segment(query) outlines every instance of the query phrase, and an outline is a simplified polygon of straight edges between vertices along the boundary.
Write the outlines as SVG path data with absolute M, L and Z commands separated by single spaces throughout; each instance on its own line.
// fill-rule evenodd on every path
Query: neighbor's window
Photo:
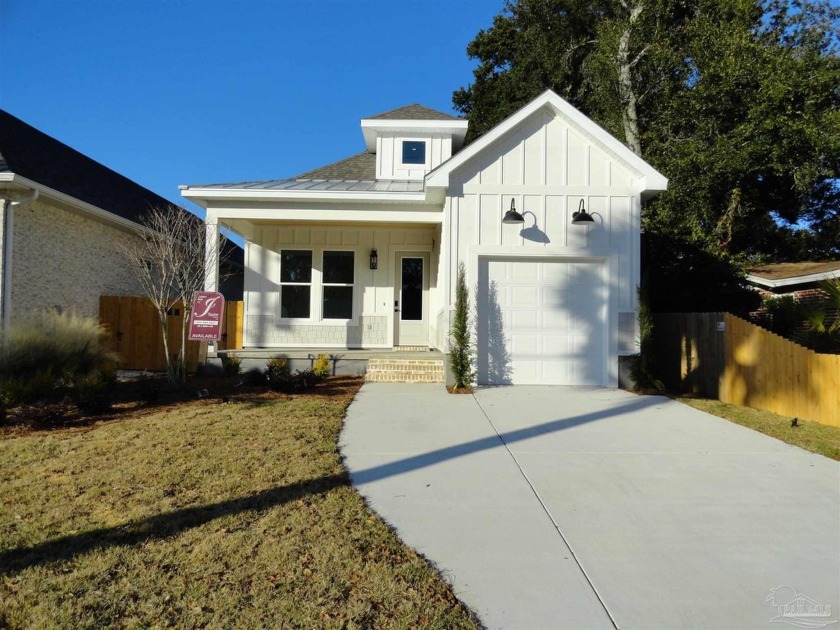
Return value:
M 322 280 L 323 292 L 323 319 L 338 319 L 347 320 L 352 319 L 353 309 L 354 259 L 354 251 L 324 251 L 323 256 L 323 276 Z
M 426 160 L 426 143 L 422 141 L 402 141 L 402 164 L 425 164 Z
M 312 252 L 303 250 L 285 250 L 281 252 L 280 279 L 281 288 L 280 292 L 281 312 L 281 318 L 310 318 L 310 303 L 312 272 Z

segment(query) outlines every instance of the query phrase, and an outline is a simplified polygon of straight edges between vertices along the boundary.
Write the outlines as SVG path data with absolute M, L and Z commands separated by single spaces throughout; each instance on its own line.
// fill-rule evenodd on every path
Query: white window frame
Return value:
M 349 248 L 331 247 L 327 246 L 320 250 L 320 259 L 321 265 L 318 273 L 319 277 L 319 309 L 320 321 L 331 325 L 352 324 L 356 323 L 357 311 L 357 294 L 356 287 L 358 252 L 355 248 Z M 325 263 L 325 255 L 329 252 L 349 252 L 353 254 L 353 283 L 349 284 L 345 283 L 328 283 L 324 282 Z M 327 318 L 324 315 L 324 287 L 352 287 L 351 310 L 351 317 L 347 319 Z
M 316 273 L 316 256 L 315 251 L 311 248 L 289 247 L 280 249 L 280 259 L 278 267 L 278 285 L 280 288 L 279 303 L 280 317 L 281 322 L 292 323 L 296 322 L 305 323 L 310 323 L 315 320 L 314 299 L 317 292 Z M 282 276 L 283 252 L 309 252 L 311 256 L 311 261 L 310 280 L 308 283 L 298 282 L 283 282 Z M 284 317 L 282 314 L 283 303 L 282 302 L 282 292 L 284 286 L 308 286 L 310 289 L 309 295 L 310 299 L 309 312 L 309 317 L 305 318 L 297 317 Z
M 398 155 L 399 159 L 398 164 L 401 169 L 423 169 L 427 170 L 430 168 L 431 158 L 431 138 L 425 138 L 401 137 L 397 139 L 399 144 L 398 149 Z M 425 146 L 424 153 L 425 163 L 407 163 L 403 162 L 403 142 L 422 142 Z

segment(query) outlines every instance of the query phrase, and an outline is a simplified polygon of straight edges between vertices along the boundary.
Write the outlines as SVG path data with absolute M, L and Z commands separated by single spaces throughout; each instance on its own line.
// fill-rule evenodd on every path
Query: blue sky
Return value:
M 79 0 L 0 0 L 0 107 L 50 135 L 175 202 L 198 208 L 180 198 L 177 185 L 291 176 L 364 150 L 359 118 L 415 102 L 451 113 L 451 91 L 470 82 L 474 63 L 466 57 L 466 44 L 502 10 L 502 0 L 346 0 L 250 1 Z

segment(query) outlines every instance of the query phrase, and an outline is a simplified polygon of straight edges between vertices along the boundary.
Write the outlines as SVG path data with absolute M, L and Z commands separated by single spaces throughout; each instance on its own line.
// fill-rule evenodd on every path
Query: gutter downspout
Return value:
M 39 196 L 39 189 L 31 189 L 31 193 L 25 197 L 17 200 L 3 199 L 3 267 L 2 290 L 0 294 L 0 319 L 3 333 L 10 327 L 11 307 L 12 273 L 14 214 L 14 208 L 34 202 Z

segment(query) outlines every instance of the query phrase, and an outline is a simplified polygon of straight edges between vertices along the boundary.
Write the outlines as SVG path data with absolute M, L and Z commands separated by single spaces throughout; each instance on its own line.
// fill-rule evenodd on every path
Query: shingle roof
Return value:
M 365 152 L 359 154 L 343 159 L 307 172 L 297 176 L 291 179 L 333 179 L 356 180 L 376 180 L 376 154 Z
M 780 263 L 768 264 L 747 270 L 749 274 L 755 276 L 769 280 L 778 280 L 818 274 L 829 273 L 835 271 L 840 270 L 840 261 L 835 261 L 831 262 L 810 262 Z
M 164 207 L 173 203 L 31 126 L 0 108 L 0 172 L 11 172 L 127 219 L 136 222 L 152 207 Z
M 366 119 L 412 120 L 465 120 L 465 119 L 438 111 L 418 104 L 412 104 L 368 117 Z

